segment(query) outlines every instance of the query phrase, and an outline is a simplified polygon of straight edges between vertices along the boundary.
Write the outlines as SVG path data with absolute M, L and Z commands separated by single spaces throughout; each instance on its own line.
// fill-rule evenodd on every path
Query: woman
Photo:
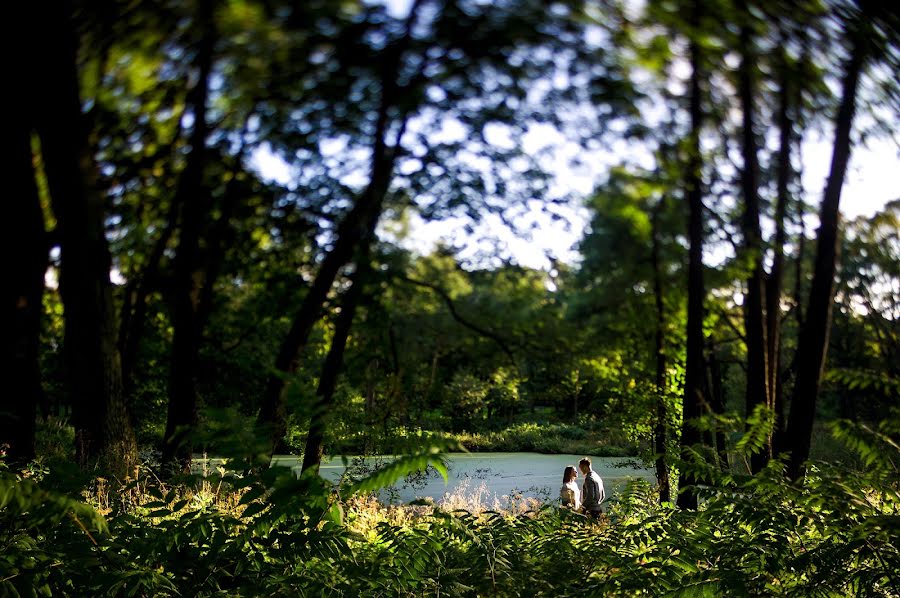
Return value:
M 560 500 L 562 506 L 570 507 L 578 510 L 581 505 L 581 501 L 580 490 L 575 480 L 577 479 L 577 470 L 572 466 L 567 466 L 564 471 L 563 484 L 560 490 Z

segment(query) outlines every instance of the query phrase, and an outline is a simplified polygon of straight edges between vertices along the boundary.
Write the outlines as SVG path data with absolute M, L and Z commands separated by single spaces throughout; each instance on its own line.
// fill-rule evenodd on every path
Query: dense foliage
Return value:
M 37 0 L 10 4 L 8 17 L 31 43 L 11 59 L 0 253 L 5 266 L 0 309 L 0 594 L 235 594 L 508 595 L 606 593 L 896 595 L 900 362 L 900 206 L 896 188 L 880 189 L 858 216 L 859 191 L 846 183 L 862 146 L 895 138 L 900 108 L 900 12 L 876 0 L 308 0 Z M 450 449 L 622 456 L 655 470 L 656 484 L 632 484 L 598 523 L 550 505 L 509 504 L 498 512 L 454 512 L 454 503 L 381 507 L 373 491 L 444 467 L 441 455 Z M 316 474 L 325 456 L 387 459 L 384 469 L 352 473 L 335 486 Z M 196 476 L 200 454 L 228 459 L 219 471 Z M 269 466 L 287 452 L 301 471 Z
M 52 490 L 51 477 L 38 482 L 4 472 L 0 478 L 2 516 L 0 582 L 5 595 L 192 595 L 292 593 L 302 595 L 426 596 L 635 595 L 838 595 L 897 596 L 900 553 L 895 539 L 900 531 L 899 448 L 892 440 L 898 419 L 875 430 L 845 422 L 835 425 L 834 433 L 870 466 L 865 473 L 818 462 L 800 485 L 785 482 L 782 463 L 774 461 L 759 475 L 726 474 L 698 459 L 690 464 L 703 482 L 701 510 L 693 512 L 658 503 L 651 485 L 634 482 L 614 501 L 606 517 L 598 522 L 546 503 L 538 509 L 472 512 L 431 507 L 400 507 L 387 512 L 358 497 L 430 464 L 441 469 L 440 444 L 398 460 L 373 474 L 332 487 L 315 476 L 296 477 L 288 468 L 271 468 L 257 478 L 225 471 L 195 480 L 188 486 L 168 486 L 151 479 L 136 480 L 115 492 L 95 487 L 89 505 Z M 747 457 L 755 430 L 744 435 L 738 456 Z

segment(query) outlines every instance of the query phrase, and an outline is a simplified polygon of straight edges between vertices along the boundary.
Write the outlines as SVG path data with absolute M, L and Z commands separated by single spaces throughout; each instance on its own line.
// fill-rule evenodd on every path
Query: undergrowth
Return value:
M 362 478 L 334 486 L 316 476 L 295 477 L 288 468 L 273 467 L 251 476 L 245 460 L 233 459 L 230 471 L 217 471 L 170 486 L 148 474 L 117 486 L 89 487 L 88 496 L 62 491 L 53 471 L 24 474 L 3 471 L 0 480 L 0 595 L 245 595 L 422 596 L 745 595 L 900 596 L 900 506 L 897 435 L 900 429 L 896 418 L 875 429 L 843 422 L 832 427 L 835 437 L 857 453 L 866 466 L 861 472 L 823 463 L 811 464 L 804 479 L 794 485 L 784 479 L 782 462 L 775 460 L 756 477 L 721 471 L 699 457 L 678 465 L 700 479 L 701 508 L 696 513 L 658 504 L 655 489 L 642 480 L 633 482 L 611 502 L 607 516 L 596 522 L 552 504 L 505 510 L 455 510 L 470 503 L 382 508 L 370 493 L 410 473 L 431 466 L 445 472 L 440 454 L 455 447 L 447 443 L 425 447 Z M 105 502 L 94 499 L 105 493 L 111 498 Z M 753 451 L 753 441 L 740 446 Z

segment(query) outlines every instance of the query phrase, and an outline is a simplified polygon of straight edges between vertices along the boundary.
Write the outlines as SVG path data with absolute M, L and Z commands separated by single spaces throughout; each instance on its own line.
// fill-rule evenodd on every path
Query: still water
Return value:
M 482 500 L 489 504 L 494 498 L 504 503 L 511 495 L 556 500 L 562 481 L 563 471 L 567 465 L 576 466 L 582 455 L 550 455 L 534 453 L 450 453 L 447 458 L 449 478 L 446 483 L 438 473 L 431 471 L 424 475 L 401 481 L 380 494 L 382 500 L 395 504 L 408 502 L 420 498 L 429 498 L 438 503 L 449 494 L 480 494 Z M 592 458 L 593 469 L 602 477 L 608 498 L 621 490 L 629 480 L 639 478 L 655 483 L 653 471 L 636 465 L 633 458 Z M 332 481 L 337 481 L 346 470 L 342 457 L 326 457 L 322 463 L 319 474 Z M 351 467 L 357 466 L 367 469 L 388 463 L 391 457 L 368 457 L 364 460 L 347 458 Z M 288 466 L 300 470 L 300 459 L 295 456 L 275 456 L 273 465 Z M 579 473 L 579 486 L 582 479 Z

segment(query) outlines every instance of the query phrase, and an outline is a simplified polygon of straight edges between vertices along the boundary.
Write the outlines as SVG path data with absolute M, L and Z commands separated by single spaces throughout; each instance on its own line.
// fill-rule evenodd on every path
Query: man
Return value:
M 598 474 L 592 470 L 590 458 L 582 458 L 579 463 L 579 468 L 584 475 L 584 479 L 581 496 L 582 507 L 586 515 L 596 518 L 602 513 L 601 503 L 605 500 L 605 492 L 602 480 Z

